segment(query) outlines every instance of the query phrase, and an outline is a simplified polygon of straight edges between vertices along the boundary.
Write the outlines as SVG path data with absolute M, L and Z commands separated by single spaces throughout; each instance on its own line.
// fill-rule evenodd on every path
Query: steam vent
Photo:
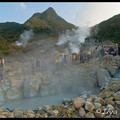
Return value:
M 120 116 L 120 54 L 119 25 L 120 14 L 114 16 L 91 27 L 85 26 L 78 26 L 68 22 L 57 14 L 60 12 L 56 10 L 54 10 L 51 6 L 42 12 L 36 12 L 28 19 L 22 24 L 14 22 L 8 22 L 0 23 L 0 118 L 119 118 Z M 27 10 L 29 6 L 27 3 L 20 3 L 21 10 Z

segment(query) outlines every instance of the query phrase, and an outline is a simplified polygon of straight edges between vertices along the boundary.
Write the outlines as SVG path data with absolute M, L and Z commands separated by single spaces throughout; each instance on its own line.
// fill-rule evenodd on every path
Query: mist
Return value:
M 25 30 L 20 36 L 19 40 L 17 42 L 16 40 L 16 44 L 17 46 L 21 46 L 25 47 L 30 39 L 32 39 L 34 34 L 32 29 L 28 30 Z
M 90 28 L 86 25 L 87 26 L 82 26 L 77 29 L 78 30 L 73 29 L 72 31 L 66 31 L 66 33 L 64 34 L 59 35 L 59 38 L 57 43 L 56 44 L 56 45 L 61 46 L 66 44 L 67 46 L 64 52 L 65 54 L 67 50 L 68 55 L 69 54 L 74 53 L 79 53 L 80 49 L 80 43 L 83 43 L 84 42 L 86 37 L 88 37 L 90 32 Z
M 117 14 L 120 14 L 120 3 L 118 2 L 93 2 L 89 3 L 91 2 L 88 2 L 84 3 L 82 7 L 79 9 L 77 13 L 73 19 L 73 24 L 78 25 L 76 26 L 81 26 L 88 25 L 90 27 L 100 23 L 101 22 L 110 18 Z
M 120 13 L 120 3 L 111 3 L 113 2 L 108 3 L 104 2 L 105 3 L 100 2 L 94 3 L 96 2 L 92 3 L 86 2 L 88 3 L 84 3 L 82 7 L 81 6 L 77 13 L 73 19 L 73 24 L 74 24 L 79 27 L 77 30 L 68 31 L 67 30 L 65 34 L 61 34 L 57 43 L 55 43 L 59 46 L 64 46 L 67 48 L 64 51 L 65 54 L 75 53 L 79 53 L 80 49 L 80 43 L 82 43 L 86 40 L 84 39 L 90 35 L 90 27 L 94 26 L 94 25 L 98 24 L 103 21 L 108 19 L 113 16 Z M 97 32 L 98 30 L 97 26 L 94 30 L 94 32 Z

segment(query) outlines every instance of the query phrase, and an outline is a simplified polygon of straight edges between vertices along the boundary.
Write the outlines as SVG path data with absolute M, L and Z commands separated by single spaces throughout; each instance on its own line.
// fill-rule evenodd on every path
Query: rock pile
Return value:
M 35 109 L 36 110 L 29 109 L 25 111 L 23 110 L 11 110 L 1 109 L 0 112 L 0 118 L 119 118 L 120 116 L 120 80 L 117 80 L 117 79 L 110 82 L 106 82 L 101 88 L 101 92 L 97 95 L 89 95 L 86 97 L 81 96 L 77 98 L 71 99 L 67 98 L 62 100 L 61 104 L 49 106 L 50 105 L 46 105 Z
M 50 105 L 46 105 L 42 107 L 36 108 L 35 110 L 29 109 L 25 111 L 24 110 L 20 110 L 14 109 L 15 110 L 4 109 L 0 109 L 0 118 L 119 118 L 120 116 L 120 83 L 119 74 L 118 77 L 114 78 L 113 77 L 119 69 L 120 65 L 120 57 L 118 56 L 114 57 L 108 56 L 106 56 L 102 62 L 103 63 L 95 62 L 97 63 L 95 67 L 93 68 L 94 63 L 91 62 L 91 63 L 84 65 L 83 74 L 87 68 L 89 76 L 85 77 L 88 78 L 88 82 L 93 82 L 93 79 L 89 80 L 91 76 L 94 76 L 97 81 L 100 88 L 100 92 L 96 95 L 83 95 L 73 99 L 63 99 L 61 103 L 61 104 L 49 106 Z M 55 94 L 54 92 L 58 93 L 62 90 L 57 86 L 59 83 L 59 72 L 55 74 L 58 74 L 55 80 L 53 82 L 52 74 L 48 72 L 45 73 L 37 73 L 37 75 L 33 76 L 26 80 L 22 79 L 23 80 L 16 80 L 12 79 L 11 82 L 7 81 L 3 83 L 1 81 L 0 88 L 0 105 L 4 104 L 5 99 L 6 100 L 15 100 L 24 97 L 33 97 L 37 95 L 39 93 L 40 96 L 42 96 L 50 94 Z M 79 67 L 79 65 L 77 70 L 75 66 L 75 70 L 77 71 L 71 72 L 71 74 L 70 75 L 77 76 L 81 74 L 81 72 Z M 50 91 L 54 86 L 56 91 Z M 65 81 L 63 85 L 69 83 L 70 79 L 69 78 L 69 82 Z M 65 78 L 66 74 L 66 72 L 64 76 L 63 78 Z M 7 70 L 11 69 L 6 68 L 6 72 Z M 63 86 L 59 87 L 63 89 Z M 20 90 L 20 89 L 22 89 L 22 94 Z M 71 89 L 73 86 L 69 88 Z M 75 87 L 77 83 L 76 82 Z

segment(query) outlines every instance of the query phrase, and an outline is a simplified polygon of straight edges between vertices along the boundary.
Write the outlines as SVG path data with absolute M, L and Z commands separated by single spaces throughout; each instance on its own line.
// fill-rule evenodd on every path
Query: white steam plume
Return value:
M 80 49 L 80 43 L 84 42 L 86 37 L 89 35 L 90 29 L 86 26 L 81 26 L 83 27 L 79 27 L 77 30 L 73 29 L 72 31 L 66 31 L 66 33 L 61 35 L 60 36 L 58 42 L 56 43 L 59 47 L 61 45 L 65 45 L 68 47 L 64 50 L 69 51 L 69 53 L 79 53 Z
M 32 29 L 28 30 L 27 30 L 23 32 L 20 36 L 19 40 L 17 42 L 16 40 L 16 44 L 17 46 L 21 46 L 25 47 L 30 39 L 32 38 L 34 34 L 32 30 Z

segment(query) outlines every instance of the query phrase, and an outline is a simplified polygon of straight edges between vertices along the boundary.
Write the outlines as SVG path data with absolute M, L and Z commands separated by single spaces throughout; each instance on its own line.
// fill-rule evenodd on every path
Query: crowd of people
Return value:
M 40 71 L 48 69 L 51 70 L 55 69 L 54 70 L 61 68 L 60 67 L 66 66 L 71 64 L 73 65 L 81 63 L 86 63 L 88 62 L 92 59 L 105 56 L 106 55 L 111 55 L 115 56 L 117 55 L 117 51 L 116 47 L 110 46 L 96 46 L 98 47 L 94 47 L 87 49 L 83 50 L 79 50 L 81 51 L 77 54 L 78 53 L 66 54 L 56 55 L 54 59 L 54 56 L 51 60 L 50 58 L 44 57 L 41 59 L 36 59 L 36 63 L 32 66 L 36 65 L 37 69 L 41 70 Z M 33 71 L 34 69 L 36 67 L 33 67 Z
M 83 63 L 88 62 L 91 60 L 89 59 L 96 58 L 97 58 L 101 56 L 102 57 L 106 55 L 111 55 L 116 56 L 117 55 L 117 51 L 116 47 L 110 46 L 112 47 L 99 46 L 98 47 L 94 47 L 89 49 L 83 50 L 79 50 L 81 51 L 77 54 L 78 53 L 73 53 L 70 55 L 63 55 L 65 54 L 61 55 L 60 56 L 60 57 L 55 60 L 56 64 L 60 63 L 62 66 L 62 64 L 66 64 L 67 62 L 72 61 L 70 62 L 74 64 L 76 60 L 79 60 L 79 63 Z
M 105 56 L 106 55 L 112 55 L 114 56 L 119 55 L 118 52 L 118 51 L 117 47 L 109 46 L 96 46 L 98 47 L 93 47 L 88 49 L 80 50 L 81 51 L 77 54 L 78 53 L 67 54 L 69 55 L 64 54 L 58 55 L 52 58 L 47 58 L 46 56 L 42 56 L 42 58 L 38 58 L 32 57 L 31 61 L 32 65 L 31 63 L 32 74 L 34 75 L 35 72 L 38 71 L 50 70 L 51 72 L 51 70 L 55 71 L 58 68 L 72 64 L 73 65 L 81 63 L 85 63 L 90 61 L 92 59 Z M 3 72 L 4 60 L 1 56 L 0 61 L 0 78 L 2 81 L 3 77 Z

